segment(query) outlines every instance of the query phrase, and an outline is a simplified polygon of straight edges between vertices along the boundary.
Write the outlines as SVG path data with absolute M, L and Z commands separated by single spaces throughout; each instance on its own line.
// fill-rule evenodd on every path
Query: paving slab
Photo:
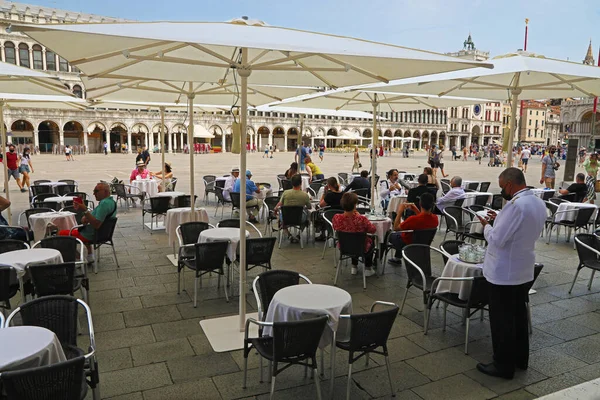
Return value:
M 411 389 L 425 400 L 448 399 L 477 400 L 494 398 L 496 394 L 463 374 L 459 374 Z

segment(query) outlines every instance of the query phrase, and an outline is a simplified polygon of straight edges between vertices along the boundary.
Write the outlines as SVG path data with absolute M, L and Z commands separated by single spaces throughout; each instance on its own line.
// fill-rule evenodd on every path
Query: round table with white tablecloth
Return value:
M 25 273 L 25 269 L 28 264 L 55 264 L 62 263 L 63 259 L 61 254 L 58 250 L 47 248 L 34 248 L 30 249 L 18 250 L 5 253 L 1 255 L 1 263 L 15 268 L 18 277 L 21 278 Z
M 554 189 L 544 188 L 533 188 L 535 189 L 530 189 L 532 193 L 534 193 L 537 197 L 542 198 L 545 193 L 552 193 L 552 198 L 556 192 Z
M 170 197 L 171 199 L 169 204 L 174 205 L 174 201 L 177 197 L 185 195 L 185 193 L 184 192 L 174 191 L 167 191 L 163 192 L 159 192 L 153 196 L 156 197 Z
M 376 228 L 376 234 L 380 244 L 384 242 L 386 233 L 392 228 L 392 221 L 390 218 L 383 216 L 374 216 L 367 214 L 365 215 L 369 220 Z
M 225 228 L 215 228 L 202 231 L 199 236 L 198 242 L 202 243 L 220 241 L 228 241 L 229 243 L 227 253 L 227 257 L 232 261 L 236 260 L 236 252 L 238 245 L 240 237 L 240 228 L 233 228 L 227 227 Z M 246 237 L 249 237 L 249 234 L 246 230 Z
M 389 216 L 391 216 L 393 212 L 397 211 L 399 205 L 406 202 L 407 200 L 407 195 L 396 195 L 398 196 L 394 196 L 390 197 L 390 200 L 387 208 L 387 212 Z
M 176 231 L 178 226 L 184 223 L 192 221 L 191 207 L 183 207 L 179 208 L 173 208 L 168 210 L 166 214 L 164 223 L 166 231 L 168 235 L 168 245 L 178 245 L 178 243 Z M 195 222 L 209 222 L 208 214 L 204 208 L 197 208 L 194 210 L 195 216 Z
M 33 232 L 35 241 L 38 241 L 44 238 L 46 234 L 46 229 L 49 224 L 56 226 L 60 230 L 69 230 L 76 226 L 77 226 L 76 216 L 74 213 L 67 211 L 61 212 L 48 212 L 33 214 L 29 216 L 29 223 Z
M 468 263 L 460 260 L 456 254 L 449 257 L 440 277 L 475 277 L 483 275 L 483 264 L 478 264 Z M 471 281 L 440 281 L 437 287 L 436 293 L 448 292 L 458 294 L 459 300 L 467 300 L 471 291 L 472 283 Z
M 302 175 L 302 191 L 308 191 L 306 190 L 310 187 L 310 183 L 309 176 L 303 175 Z
M 12 371 L 45 366 L 66 361 L 66 358 L 59 340 L 53 332 L 45 328 L 34 326 L 15 326 L 2 329 L 0 329 L 0 343 L 2 343 L 2 351 L 0 351 L 0 372 Z
M 131 182 L 131 186 L 135 187 L 141 192 L 145 192 L 148 197 L 152 197 L 156 196 L 159 192 L 158 191 L 158 184 L 159 182 L 153 179 L 140 179 L 138 180 L 134 180 Z
M 582 208 L 592 208 L 596 209 L 597 205 L 586 203 L 564 202 L 559 204 L 554 218 L 555 222 L 564 221 L 574 221 L 576 217 L 576 210 Z M 596 216 L 594 212 L 590 218 L 589 222 L 593 222 Z
M 57 196 L 55 197 L 49 197 L 43 200 L 45 202 L 54 202 L 58 203 L 60 207 L 58 208 L 62 208 L 66 206 L 65 202 L 71 201 L 70 202 L 74 201 L 75 196 Z

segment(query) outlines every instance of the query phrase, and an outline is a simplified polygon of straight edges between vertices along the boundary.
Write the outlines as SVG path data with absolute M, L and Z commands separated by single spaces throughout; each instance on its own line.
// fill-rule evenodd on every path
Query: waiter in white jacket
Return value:
M 508 168 L 499 175 L 499 183 L 502 197 L 508 202 L 498 214 L 492 212 L 488 213 L 488 219 L 479 217 L 484 229 L 484 236 L 488 243 L 483 269 L 483 275 L 489 283 L 489 312 L 494 356 L 491 364 L 478 364 L 476 369 L 485 374 L 512 380 L 516 368 L 525 370 L 528 366 L 529 348 L 529 340 L 526 307 L 528 292 L 528 283 L 534 280 L 535 244 L 542 231 L 547 216 L 544 202 L 527 188 L 524 174 L 517 168 Z M 489 219 L 494 219 L 493 227 L 489 223 Z

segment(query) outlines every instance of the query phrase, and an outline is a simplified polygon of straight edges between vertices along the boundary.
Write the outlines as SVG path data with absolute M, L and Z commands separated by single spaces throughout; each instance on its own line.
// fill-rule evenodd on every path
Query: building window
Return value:
M 5 42 L 4 47 L 5 58 L 5 62 L 10 63 L 16 65 L 16 58 L 15 45 L 11 42 Z
M 539 111 L 536 111 L 536 116 L 539 116 Z
M 31 68 L 30 67 L 29 48 L 27 44 L 23 43 L 19 44 L 19 52 L 20 66 L 27 68 Z
M 56 56 L 54 52 L 46 50 L 46 69 L 49 71 L 56 71 Z
M 531 129 L 529 129 L 528 132 L 528 137 L 531 137 Z
M 528 125 L 531 126 L 532 121 L 531 119 L 528 121 Z
M 33 51 L 33 68 L 39 70 L 43 70 L 43 58 L 42 47 L 38 45 L 34 45 L 32 49 Z
M 74 85 L 73 88 L 73 94 L 78 98 L 83 98 L 83 95 L 81 86 L 77 85 Z
M 59 56 L 59 71 L 63 72 L 67 72 L 69 71 L 68 66 L 68 62 L 63 58 Z
M 532 115 L 532 111 L 530 109 L 529 115 Z

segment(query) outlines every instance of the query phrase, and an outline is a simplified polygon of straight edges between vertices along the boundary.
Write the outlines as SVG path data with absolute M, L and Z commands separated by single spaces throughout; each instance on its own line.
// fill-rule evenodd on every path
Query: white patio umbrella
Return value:
M 70 100 L 77 102 L 79 99 L 73 98 L 71 93 L 66 90 L 65 86 L 52 76 L 33 70 L 16 66 L 8 63 L 0 62 L 0 131 L 1 149 L 3 157 L 5 157 L 7 140 L 3 113 L 5 107 L 14 104 L 20 108 L 27 107 L 28 101 L 30 108 L 71 108 L 68 104 Z M 10 201 L 10 195 L 8 185 L 8 173 L 6 159 L 3 163 L 4 175 L 4 185 L 6 198 Z M 12 221 L 12 213 L 10 207 L 7 210 L 7 219 L 10 225 Z M 49 103 L 53 106 L 48 107 Z
M 14 25 L 12 29 L 26 34 L 38 42 L 52 49 L 91 78 L 120 79 L 148 79 L 169 84 L 173 81 L 189 82 L 184 88 L 173 84 L 171 89 L 187 95 L 189 104 L 195 100 L 198 79 L 225 85 L 233 85 L 241 100 L 240 115 L 241 142 L 245 144 L 247 131 L 248 85 L 285 85 L 335 87 L 380 82 L 424 74 L 458 70 L 482 65 L 478 63 L 402 47 L 343 37 L 269 26 L 257 26 L 245 18 L 227 23 L 181 23 L 165 22 L 143 23 Z M 243 330 L 246 317 L 246 253 L 245 230 L 240 229 L 240 306 L 238 330 Z M 241 145 L 240 170 L 246 170 L 246 147 Z M 240 220 L 246 219 L 246 198 L 241 195 Z M 241 174 L 241 192 L 245 192 L 247 178 Z M 190 113 L 190 130 L 193 130 L 193 113 Z
M 427 109 L 437 109 L 490 101 L 488 100 L 463 97 L 428 95 L 411 93 L 389 92 L 384 93 L 382 87 L 387 89 L 387 85 L 378 85 L 371 89 L 340 89 L 305 95 L 275 103 L 273 107 L 290 106 L 325 108 L 333 109 L 337 111 L 350 110 L 372 111 L 373 121 L 372 149 L 375 149 L 380 139 L 377 124 L 379 118 L 378 111 L 386 111 L 396 112 Z M 371 208 L 375 208 L 375 180 L 371 178 Z M 377 174 L 377 158 L 370 154 L 373 175 Z M 382 137 L 381 140 L 390 140 L 395 139 Z
M 519 100 L 577 97 L 594 97 L 600 95 L 600 68 L 576 63 L 547 58 L 543 56 L 525 52 L 517 52 L 492 58 L 493 69 L 478 68 L 467 71 L 459 71 L 412 78 L 392 82 L 388 85 L 368 85 L 368 90 L 435 94 L 442 96 L 480 97 L 492 100 L 511 100 L 511 124 L 509 140 L 508 165 L 512 163 L 512 150 L 514 136 L 516 129 L 516 109 Z

